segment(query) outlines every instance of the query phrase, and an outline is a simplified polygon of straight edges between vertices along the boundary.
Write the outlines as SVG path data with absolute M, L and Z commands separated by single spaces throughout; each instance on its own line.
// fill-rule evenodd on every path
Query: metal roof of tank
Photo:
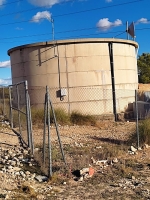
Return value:
M 134 41 L 130 40 L 119 39 L 109 38 L 87 38 L 85 39 L 81 38 L 83 39 L 78 39 L 62 40 L 48 41 L 35 43 L 27 44 L 19 46 L 9 49 L 7 53 L 8 53 L 9 56 L 13 51 L 20 50 L 26 48 L 34 47 L 39 46 L 43 47 L 50 46 L 55 44 L 62 45 L 67 44 L 84 43 L 107 43 L 111 42 L 116 43 L 120 43 L 127 44 L 135 46 L 135 48 L 138 48 L 138 43 Z

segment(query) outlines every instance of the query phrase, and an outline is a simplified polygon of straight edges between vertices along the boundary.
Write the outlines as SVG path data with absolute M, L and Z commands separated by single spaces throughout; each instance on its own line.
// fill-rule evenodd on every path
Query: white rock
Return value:
M 103 166 L 108 164 L 108 160 L 98 160 L 98 162 L 97 160 L 95 164 L 98 165 Z
M 144 144 L 144 148 L 148 149 L 150 146 L 148 144 Z
M 115 158 L 111 161 L 114 163 L 118 163 L 118 159 L 116 158 Z
M 48 177 L 47 176 L 43 176 L 39 175 L 35 177 L 36 180 L 40 182 L 43 182 L 48 180 Z
M 17 158 L 20 160 L 24 159 L 23 158 L 23 155 L 21 155 Z
M 25 172 L 26 175 L 30 175 L 30 172 L 28 171 Z
M 20 171 L 20 175 L 24 178 L 26 177 L 25 173 L 22 171 Z
M 16 165 L 16 161 L 11 161 L 11 165 L 14 166 Z
M 97 146 L 96 149 L 101 149 L 103 147 L 101 146 Z
M 10 165 L 9 167 L 8 165 L 8 169 L 12 169 L 14 168 Z
M 24 155 L 27 155 L 28 153 L 27 149 L 26 151 L 25 149 L 23 152 Z
M 137 150 L 135 147 L 131 146 L 131 150 L 132 152 L 136 152 Z
M 16 167 L 12 168 L 15 170 L 13 171 L 19 172 L 21 169 L 22 168 Z
M 82 176 L 77 180 L 79 181 L 83 181 L 83 176 Z
M 8 156 L 3 157 L 6 159 L 4 160 L 8 160 Z
M 84 169 L 80 170 L 80 175 L 82 175 L 86 173 L 89 173 L 89 168 L 82 168 Z

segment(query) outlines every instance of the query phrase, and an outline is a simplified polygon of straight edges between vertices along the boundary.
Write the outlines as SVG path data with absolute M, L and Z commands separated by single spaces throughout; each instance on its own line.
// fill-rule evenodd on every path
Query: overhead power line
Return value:
M 95 36 L 102 34 L 108 35 L 109 34 L 117 34 L 117 32 L 119 36 L 120 35 L 126 32 L 122 30 L 119 31 L 115 31 L 102 33 L 102 32 L 90 34 L 80 35 L 71 36 L 61 37 L 57 37 L 56 40 L 67 39 L 72 39 L 81 38 L 89 36 L 93 36 L 93 39 L 94 37 L 95 39 L 94 35 Z M 28 40 L 18 41 L 19 42 L 23 42 L 21 43 L 28 42 L 29 44 L 30 40 L 32 42 L 38 42 L 42 41 L 41 42 L 49 40 L 49 38 L 45 38 L 40 40 L 39 38 L 37 39 Z M 150 27 L 146 27 L 148 28 L 136 29 L 136 31 L 141 31 L 150 30 Z M 10 39 L 12 40 L 8 42 L 6 41 L 1 41 L 1 43 L 13 43 L 15 42 L 16 44 L 16 41 L 12 41 L 13 38 Z M 2 38 L 0 38 L 0 40 L 5 40 Z M 114 38 L 114 36 L 110 37 L 113 38 Z M 31 36 L 28 37 L 31 38 Z M 116 35 L 115 37 L 117 37 Z M 21 36 L 20 38 L 22 38 Z M 20 43 L 19 45 L 21 45 Z
M 81 13 L 94 11 L 97 10 L 105 9 L 114 7 L 121 6 L 134 3 L 145 1 L 146 0 L 135 0 L 133 1 L 127 2 L 116 4 L 111 5 L 107 6 L 105 6 L 97 8 L 90 9 L 79 11 L 67 13 L 65 14 L 55 15 L 52 17 L 60 17 L 68 15 L 77 14 Z
M 2 15 L 0 15 L 0 17 L 2 17 L 10 15 L 23 13 L 28 12 L 35 10 L 39 10 L 39 7 L 35 7 L 37 8 L 34 7 L 34 8 L 23 10 L 18 11 L 16 12 L 6 13 Z M 61 2 L 61 5 L 69 2 L 73 0 L 68 0 L 64 2 Z M 40 8 L 44 9 L 45 7 L 47 10 L 47 7 L 45 6 L 40 6 Z M 20 0 L 16 1 L 14 1 L 14 3 L 17 2 L 24 1 L 22 0 L 18 1 Z M 1 5 L 1 6 L 6 5 L 11 3 L 8 3 L 6 4 Z M 12 3 L 13 3 L 13 2 L 12 1 Z
M 11 4 L 16 3 L 18 3 L 24 0 L 16 0 L 18 1 L 13 1 L 8 3 L 4 3 L 1 5 L 0 6 L 0 7 Z
M 36 34 L 30 35 L 26 35 L 20 36 L 10 37 L 0 38 L 0 40 L 15 39 L 22 38 L 33 37 L 46 35 L 53 34 L 50 32 L 46 33 Z M 75 29 L 71 30 L 61 31 L 55 32 L 55 34 L 60 34 L 69 33 L 72 32 L 70 33 L 74 32 L 83 31 L 92 30 L 96 29 L 94 30 L 98 30 L 98 27 L 89 27 L 87 28 Z M 100 32 L 100 30 L 98 34 L 109 34 L 109 32 Z M 108 26 L 104 26 L 103 28 L 107 28 Z M 111 28 L 115 26 L 113 25 L 111 26 L 108 27 L 111 27 Z M 126 23 L 121 24 L 123 25 Z M 112 32 L 115 33 L 117 32 Z
M 131 4 L 144 1 L 146 0 L 135 0 L 133 1 L 125 2 L 123 3 L 115 4 L 107 6 L 96 8 L 84 10 L 78 11 L 67 13 L 62 14 L 58 15 L 53 15 L 53 18 L 66 16 L 69 15 L 79 14 L 81 13 L 90 12 L 98 10 L 110 8 L 120 6 Z M 34 20 L 30 20 L 32 19 L 28 20 L 23 20 L 21 21 L 8 23 L 0 24 L 0 26 L 6 25 L 10 25 L 15 24 L 29 22 L 34 22 Z M 46 18 L 42 18 L 40 19 L 44 19 Z M 27 13 L 27 10 L 26 11 Z
M 93 34 L 92 33 L 87 35 L 82 35 L 72 36 L 71 37 L 89 36 L 92 35 L 102 35 L 113 34 L 118 34 L 114 36 L 111 37 L 116 37 L 120 35 L 121 35 L 127 31 L 123 30 L 120 30 L 118 31 L 113 31 L 93 33 Z M 53 33 L 49 32 L 47 33 L 36 34 L 30 35 L 26 35 L 20 36 L 10 37 L 0 38 L 0 40 L 7 40 L 11 39 L 12 41 L 12 39 L 27 38 L 36 37 L 50 35 Z M 88 28 L 76 29 L 63 31 L 55 32 L 57 34 L 61 34 L 80 31 L 85 31 L 95 29 L 96 31 L 96 27 L 90 27 Z M 147 27 L 143 28 L 136 28 L 136 31 L 149 30 L 150 30 L 150 27 Z M 64 37 L 57 37 L 57 39 L 62 38 Z M 70 37 L 70 36 L 68 37 L 68 36 L 64 38 L 68 38 Z

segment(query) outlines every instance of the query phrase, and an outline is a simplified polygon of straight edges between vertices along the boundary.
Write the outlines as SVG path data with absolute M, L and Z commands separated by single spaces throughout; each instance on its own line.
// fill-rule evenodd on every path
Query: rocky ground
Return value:
M 146 144 L 137 149 L 135 144 L 129 140 L 130 136 L 135 130 L 135 122 L 118 122 L 116 123 L 108 120 L 106 121 L 100 121 L 96 127 L 92 126 L 61 126 L 59 127 L 61 139 L 63 145 L 67 166 L 67 170 L 65 170 L 64 165 L 58 163 L 57 157 L 53 155 L 53 167 L 56 163 L 58 164 L 54 171 L 52 178 L 50 179 L 42 173 L 38 155 L 41 155 L 42 134 L 43 130 L 39 128 L 34 128 L 35 152 L 35 156 L 31 156 L 30 150 L 22 147 L 19 142 L 18 138 L 10 129 L 8 124 L 4 122 L 1 124 L 0 133 L 0 199 L 16 199 L 20 200 L 25 199 L 61 199 L 75 200 L 86 199 L 92 200 L 95 199 L 113 199 L 117 200 L 140 199 L 146 200 L 150 199 L 150 147 Z M 55 148 L 57 140 L 55 129 L 51 126 L 52 143 Z

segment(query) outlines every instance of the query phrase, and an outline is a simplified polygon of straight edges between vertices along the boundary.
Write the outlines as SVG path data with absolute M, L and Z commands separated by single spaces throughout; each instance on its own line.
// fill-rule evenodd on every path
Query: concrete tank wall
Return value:
M 83 103 L 84 101 L 84 107 L 89 108 L 89 113 L 92 114 L 109 113 L 113 113 L 112 102 L 111 79 L 110 62 L 108 45 L 109 41 L 113 43 L 114 67 L 116 91 L 124 91 L 131 90 L 132 92 L 126 94 L 125 93 L 123 99 L 121 94 L 116 92 L 117 105 L 120 112 L 126 109 L 127 104 L 134 101 L 134 91 L 138 86 L 137 68 L 136 49 L 139 45 L 137 43 L 129 40 L 109 39 L 80 39 L 72 40 L 56 41 L 55 45 L 51 42 L 38 43 L 16 47 L 9 50 L 8 53 L 10 55 L 12 71 L 12 84 L 25 80 L 27 80 L 29 85 L 29 89 L 35 87 L 45 87 L 47 84 L 51 89 L 53 98 L 53 102 L 58 104 L 63 103 L 63 105 L 68 111 L 78 110 L 82 111 Z M 53 88 L 61 89 L 59 88 L 66 88 L 67 92 L 67 96 L 65 97 L 63 102 L 60 102 L 60 99 L 56 97 L 56 89 Z M 40 104 L 44 100 L 41 98 L 35 98 L 36 91 L 32 89 L 31 99 L 31 103 Z M 83 101 L 82 93 L 83 88 L 86 88 L 84 94 L 84 99 Z M 92 90 L 89 96 L 89 88 L 92 88 Z

